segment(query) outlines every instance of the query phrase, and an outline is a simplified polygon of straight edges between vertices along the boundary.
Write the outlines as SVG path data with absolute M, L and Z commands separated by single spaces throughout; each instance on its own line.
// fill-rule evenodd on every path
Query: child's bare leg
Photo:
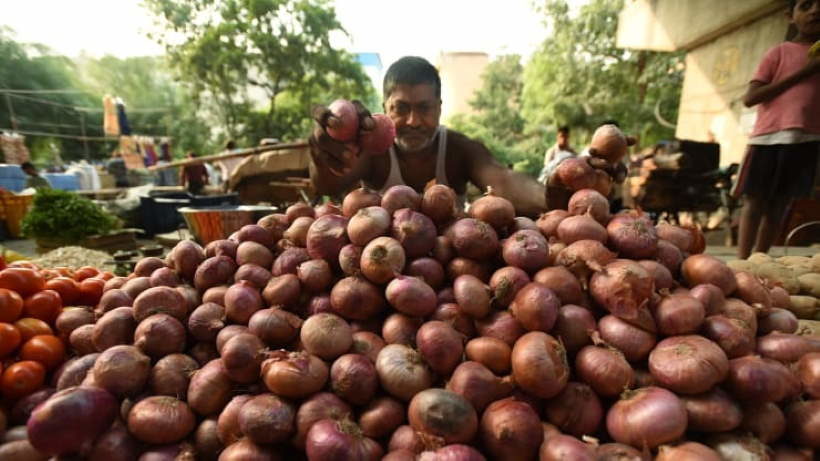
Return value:
M 767 204 L 757 235 L 757 239 L 755 247 L 755 252 L 760 252 L 767 253 L 785 227 L 786 212 L 793 199 L 789 197 L 774 195 Z
M 739 228 L 738 249 L 737 255 L 739 259 L 746 259 L 751 253 L 752 247 L 757 239 L 757 235 L 764 209 L 764 200 L 760 197 L 756 197 L 749 195 L 744 195 L 744 204 L 740 214 Z

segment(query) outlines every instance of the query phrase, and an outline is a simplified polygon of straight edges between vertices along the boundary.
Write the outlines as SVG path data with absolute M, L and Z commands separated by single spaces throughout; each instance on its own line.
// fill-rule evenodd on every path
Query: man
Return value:
M 113 176 L 115 181 L 115 187 L 120 188 L 129 187 L 129 184 L 126 165 L 121 153 L 117 151 L 112 152 L 112 157 L 106 164 L 106 171 Z
M 227 191 L 228 185 L 232 174 L 236 168 L 245 159 L 242 157 L 235 157 L 222 160 L 217 163 L 220 172 L 222 185 L 223 189 Z M 236 142 L 230 139 L 226 144 L 223 153 L 224 154 L 233 153 L 236 149 Z
M 197 164 L 187 165 L 180 170 L 180 184 L 184 187 L 193 195 L 199 195 L 208 182 L 208 176 L 206 168 L 201 162 Z M 187 159 L 192 159 L 196 157 L 196 155 L 192 150 L 187 153 Z
M 539 177 L 539 182 L 545 185 L 547 178 L 547 167 L 556 157 L 561 156 L 570 155 L 574 156 L 578 153 L 570 146 L 570 130 L 568 126 L 561 126 L 558 130 L 555 144 L 547 150 L 544 160 L 544 166 Z
M 32 163 L 28 162 L 24 162 L 20 166 L 24 173 L 26 173 L 29 177 L 27 178 L 26 185 L 27 188 L 33 188 L 37 189 L 42 188 L 50 189 L 51 187 L 50 183 L 44 178 L 40 176 L 36 168 Z

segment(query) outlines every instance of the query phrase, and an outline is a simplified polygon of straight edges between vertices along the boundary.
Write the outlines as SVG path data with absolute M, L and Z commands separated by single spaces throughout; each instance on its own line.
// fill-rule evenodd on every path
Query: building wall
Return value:
M 481 76 L 489 61 L 487 53 L 473 52 L 444 52 L 439 55 L 436 65 L 439 71 L 442 82 L 442 122 L 446 124 L 453 115 L 461 113 L 470 114 L 474 112 L 468 103 L 473 97 L 474 92 L 480 88 L 482 83 Z

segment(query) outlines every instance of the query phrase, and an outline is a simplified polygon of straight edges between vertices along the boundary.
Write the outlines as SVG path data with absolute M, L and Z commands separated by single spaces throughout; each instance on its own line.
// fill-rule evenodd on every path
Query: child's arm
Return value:
M 820 58 L 813 58 L 801 69 L 782 80 L 768 84 L 760 81 L 752 81 L 746 93 L 743 98 L 743 102 L 746 107 L 751 107 L 760 103 L 773 99 L 802 80 L 820 71 Z

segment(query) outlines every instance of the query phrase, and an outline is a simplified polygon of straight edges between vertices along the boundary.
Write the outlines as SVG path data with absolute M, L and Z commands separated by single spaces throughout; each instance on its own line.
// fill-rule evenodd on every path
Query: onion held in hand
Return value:
M 575 191 L 583 189 L 591 189 L 595 187 L 596 183 L 596 176 L 594 170 L 585 158 L 571 157 L 560 162 L 556 169 L 555 173 L 562 184 L 570 189 Z
M 340 142 L 350 142 L 355 140 L 358 134 L 359 126 L 359 117 L 356 107 L 352 102 L 342 99 L 337 99 L 331 103 L 328 107 L 330 114 L 327 121 L 326 131 L 332 138 Z
M 359 137 L 359 145 L 362 153 L 379 154 L 385 154 L 394 141 L 396 133 L 395 126 L 391 118 L 384 114 L 373 114 L 371 117 L 374 123 L 372 130 L 364 130 Z

